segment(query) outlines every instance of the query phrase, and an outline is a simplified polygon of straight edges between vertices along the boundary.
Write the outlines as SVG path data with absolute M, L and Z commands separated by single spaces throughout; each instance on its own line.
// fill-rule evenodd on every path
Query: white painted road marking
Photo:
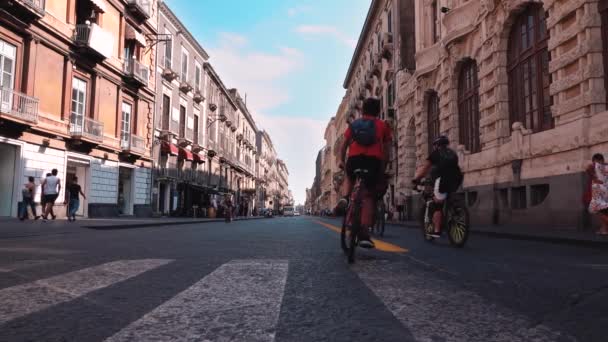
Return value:
M 274 339 L 288 272 L 288 262 L 283 260 L 237 260 L 223 265 L 189 288 L 185 290 L 106 340 L 108 342 L 135 341 L 214 341 L 272 342 Z
M 372 262 L 364 264 L 359 264 L 355 267 L 357 274 L 403 325 L 410 331 L 417 341 L 422 342 L 440 341 L 453 342 L 503 342 L 532 341 L 536 342 L 577 341 L 571 337 L 562 335 L 558 332 L 544 325 L 535 325 L 528 318 L 509 309 L 486 300 L 474 292 L 460 288 L 444 280 L 418 272 L 414 272 L 395 265 Z
M 32 282 L 7 288 L 0 290 L 0 325 L 12 320 L 76 298 L 97 290 L 128 279 L 150 270 L 166 264 L 173 260 L 155 259 L 144 259 L 142 260 L 124 260 L 112 262 Z

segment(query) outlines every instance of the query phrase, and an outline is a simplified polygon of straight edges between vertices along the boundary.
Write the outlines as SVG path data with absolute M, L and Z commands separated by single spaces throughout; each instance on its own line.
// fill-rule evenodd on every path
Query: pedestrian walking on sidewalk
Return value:
M 67 187 L 67 199 L 66 201 L 68 205 L 68 221 L 76 221 L 76 212 L 78 211 L 80 204 L 79 196 L 82 195 L 83 198 L 86 199 L 86 197 L 82 190 L 81 186 L 78 183 L 78 179 L 75 175 L 72 181 Z
M 57 177 L 58 171 L 57 169 L 53 169 L 50 176 L 49 176 L 43 181 L 42 186 L 45 205 L 45 208 L 43 208 L 43 220 L 47 220 L 49 213 L 54 221 L 57 216 L 54 214 L 53 207 L 61 189 L 61 182 L 58 176 Z
M 20 220 L 24 220 L 28 218 L 28 209 L 27 211 L 28 206 L 31 208 L 32 214 L 35 220 L 39 219 L 39 216 L 37 216 L 36 211 L 35 196 L 36 186 L 34 177 L 30 176 L 22 191 L 23 200 L 21 209 L 22 211 L 19 216 Z
M 597 233 L 599 235 L 608 236 L 608 164 L 605 163 L 603 155 L 599 154 L 595 154 L 592 159 L 592 163 L 587 170 L 591 177 L 591 199 L 589 205 L 589 211 L 592 213 L 597 214 L 601 221 L 600 228 Z

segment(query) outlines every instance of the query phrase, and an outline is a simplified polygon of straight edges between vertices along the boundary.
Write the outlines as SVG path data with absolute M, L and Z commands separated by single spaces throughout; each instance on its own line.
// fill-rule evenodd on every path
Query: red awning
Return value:
M 188 161 L 192 161 L 193 160 L 193 156 L 192 152 L 188 150 L 183 148 L 179 148 L 179 158 L 184 159 Z
M 169 153 L 167 154 L 174 155 L 178 155 L 178 147 L 168 142 L 163 142 L 161 146 L 161 147 L 162 152 Z
M 194 163 L 195 162 L 200 163 L 204 163 L 204 161 L 198 153 L 194 153 L 193 156 Z

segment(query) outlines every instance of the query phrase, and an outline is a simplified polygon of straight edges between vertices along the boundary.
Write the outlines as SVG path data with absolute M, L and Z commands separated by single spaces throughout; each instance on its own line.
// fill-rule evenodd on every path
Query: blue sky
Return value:
M 325 126 L 329 118 L 335 114 L 344 92 L 342 84 L 371 0 L 237 0 L 229 1 L 207 0 L 165 0 L 168 4 L 211 56 L 210 61 L 228 87 L 238 88 L 241 94 L 247 94 L 248 104 L 260 128 L 268 130 L 280 157 L 286 161 L 290 172 L 290 185 L 297 203 L 303 203 L 305 198 L 305 188 L 311 186 L 314 176 L 314 164 L 317 151 L 324 145 L 323 136 Z

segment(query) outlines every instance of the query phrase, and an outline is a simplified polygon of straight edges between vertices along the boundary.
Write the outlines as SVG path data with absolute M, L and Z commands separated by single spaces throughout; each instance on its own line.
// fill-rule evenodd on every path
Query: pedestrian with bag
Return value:
M 28 179 L 28 183 L 26 183 L 22 192 L 23 199 L 21 208 L 21 212 L 18 218 L 22 221 L 28 219 L 28 209 L 27 211 L 28 206 L 31 208 L 32 214 L 35 220 L 37 220 L 40 218 L 36 214 L 35 194 L 36 188 L 35 182 L 35 178 L 29 175 Z

